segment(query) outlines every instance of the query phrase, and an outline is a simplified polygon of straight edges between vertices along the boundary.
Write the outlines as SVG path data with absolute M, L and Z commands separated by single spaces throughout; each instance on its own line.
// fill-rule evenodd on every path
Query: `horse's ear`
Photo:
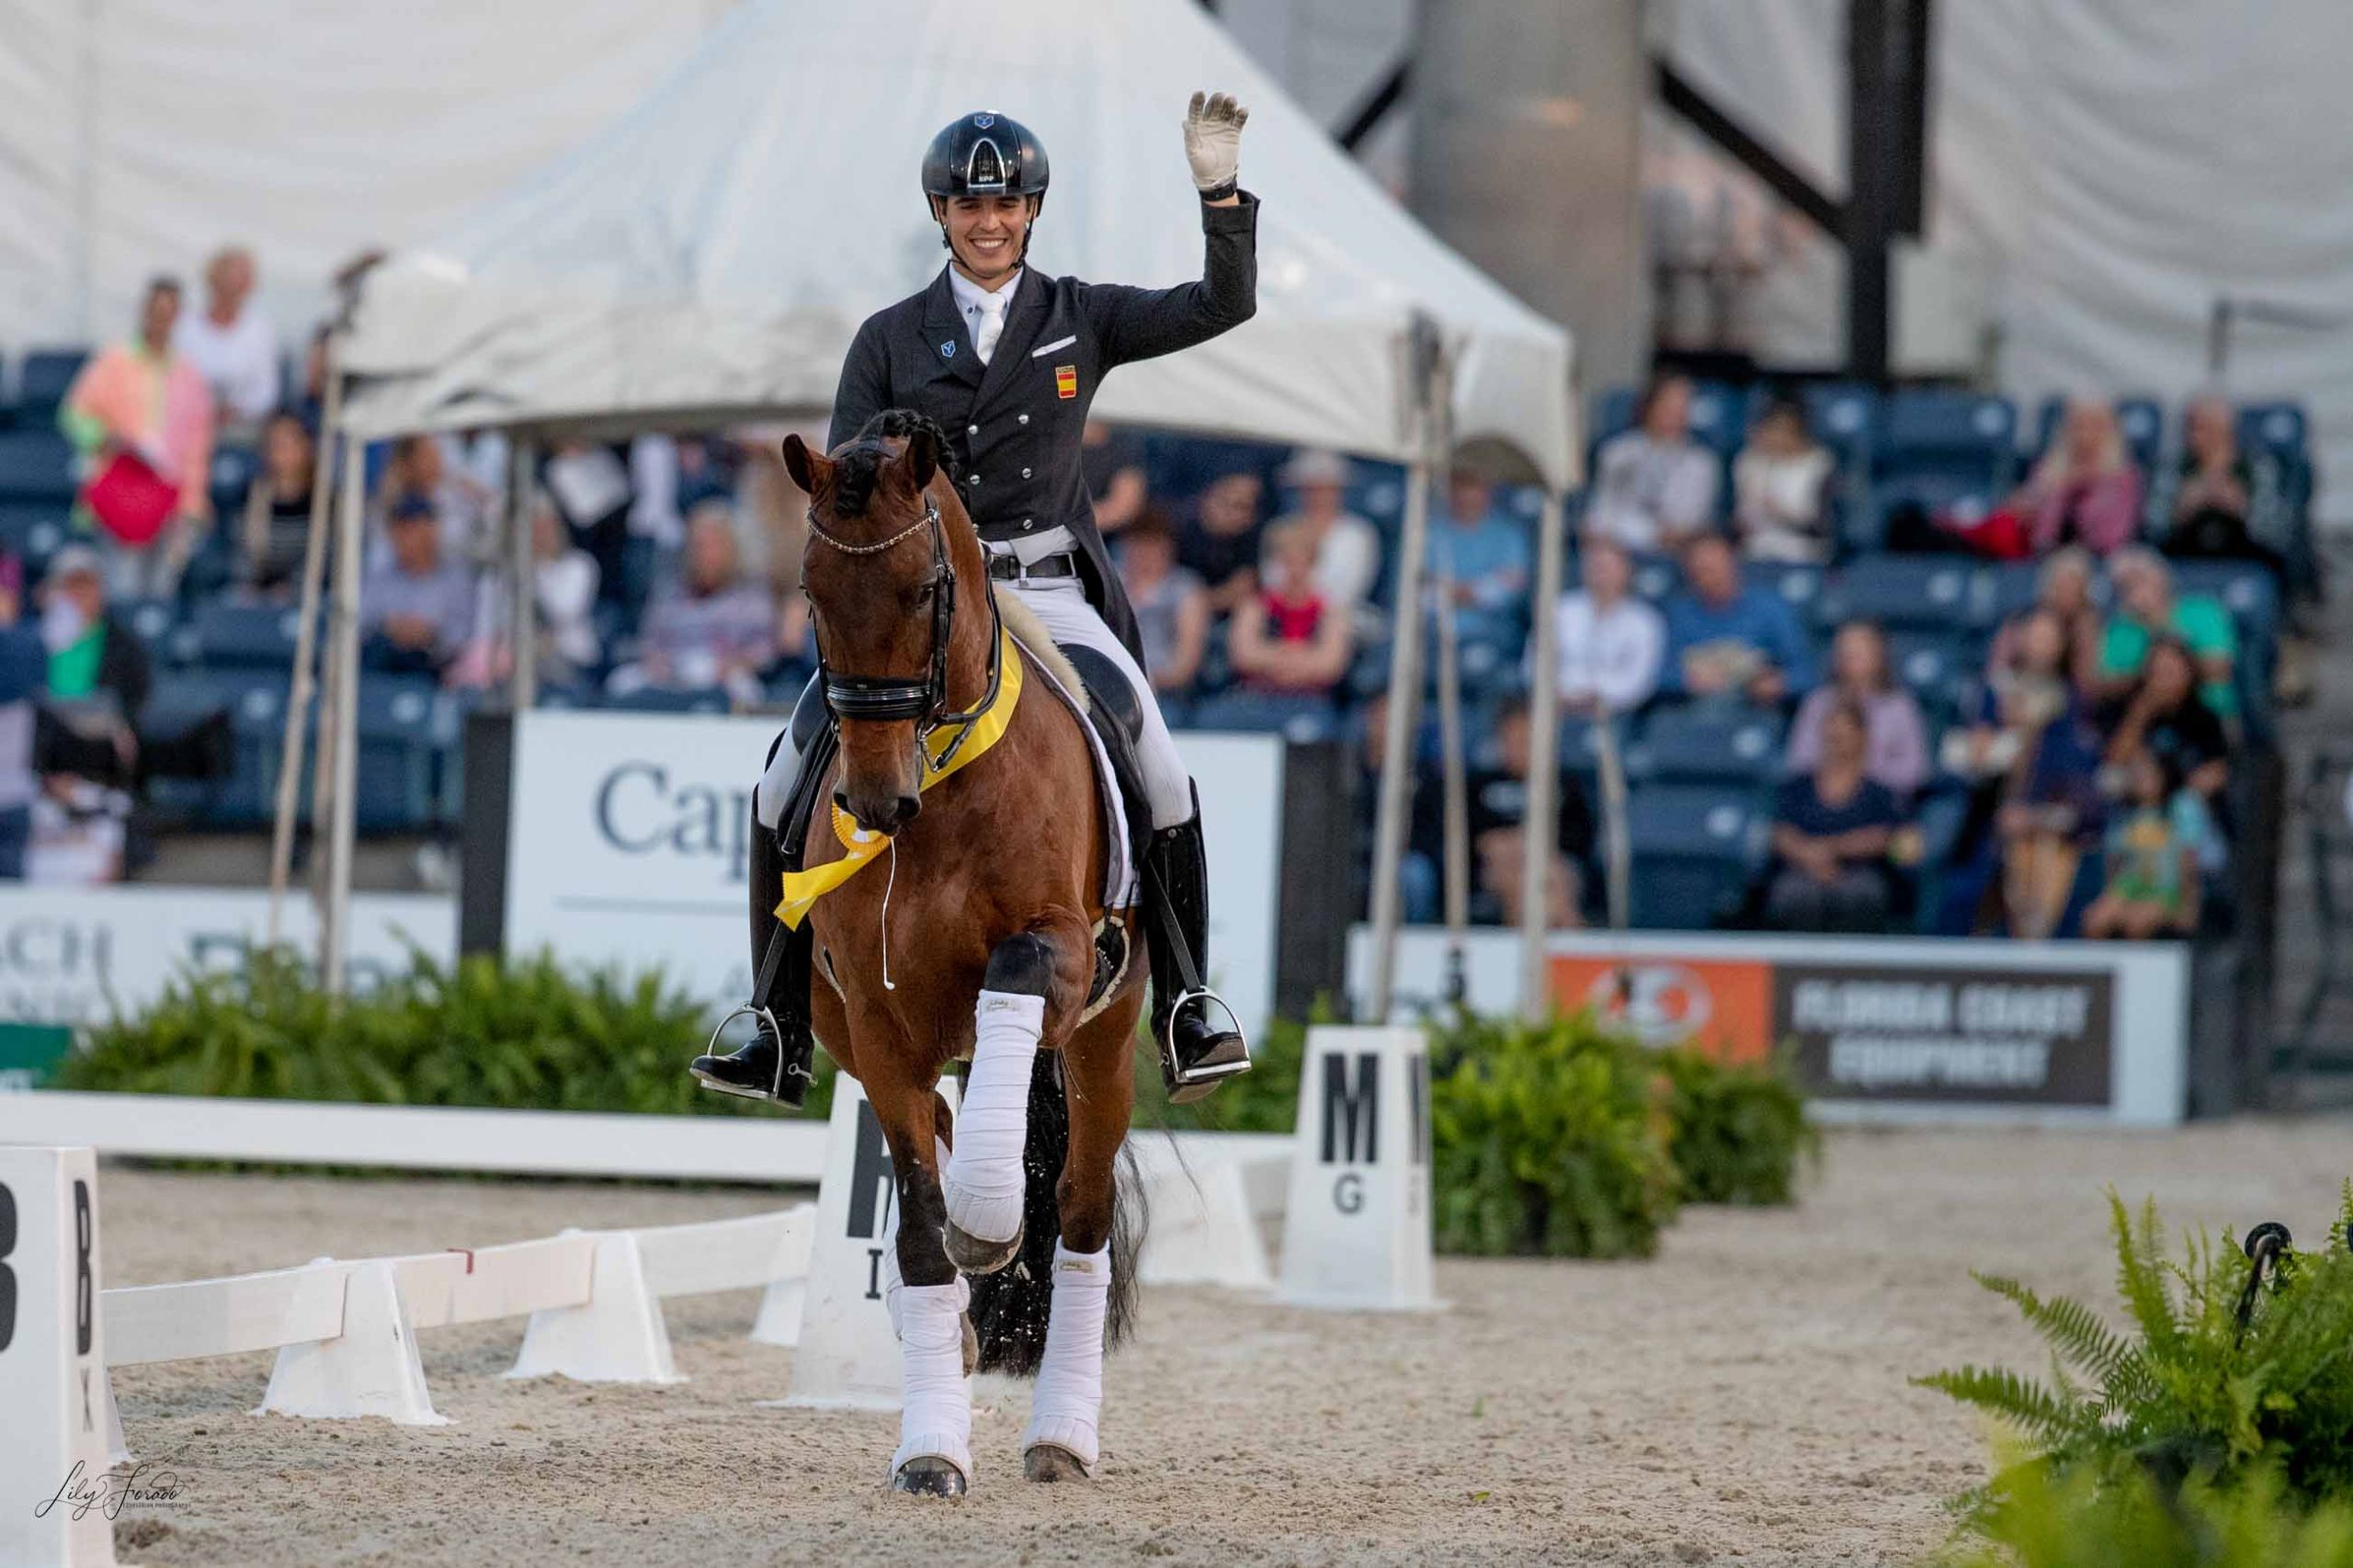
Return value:
M 915 491 L 920 494 L 927 488 L 938 467 L 938 456 L 935 436 L 928 430 L 918 427 L 910 433 L 901 460 L 904 470 Z
M 815 495 L 819 466 L 825 460 L 811 451 L 798 432 L 788 434 L 782 444 L 782 456 L 788 472 L 796 484 L 807 494 Z

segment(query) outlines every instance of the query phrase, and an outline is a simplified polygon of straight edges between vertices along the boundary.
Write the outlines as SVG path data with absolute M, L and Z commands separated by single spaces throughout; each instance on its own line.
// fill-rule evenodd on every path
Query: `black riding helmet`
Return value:
M 921 182 L 928 211 L 930 199 L 1008 195 L 1033 197 L 1040 210 L 1050 179 L 1049 162 L 1040 140 L 1019 122 L 992 112 L 979 112 L 961 117 L 938 132 L 924 153 Z

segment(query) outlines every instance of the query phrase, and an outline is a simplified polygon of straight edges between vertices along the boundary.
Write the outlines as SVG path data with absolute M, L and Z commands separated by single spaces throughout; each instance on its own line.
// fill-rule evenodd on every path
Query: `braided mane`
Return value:
M 924 433 L 932 437 L 938 466 L 952 481 L 958 477 L 960 465 L 947 431 L 936 421 L 912 409 L 895 408 L 881 412 L 866 423 L 837 460 L 832 506 L 836 517 L 848 518 L 863 516 L 870 503 L 873 485 L 881 464 L 896 455 L 884 442 Z

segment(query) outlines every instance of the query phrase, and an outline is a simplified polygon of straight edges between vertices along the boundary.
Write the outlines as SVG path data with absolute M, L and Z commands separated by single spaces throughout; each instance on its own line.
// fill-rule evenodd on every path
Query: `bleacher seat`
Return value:
M 2249 404 L 2240 407 L 2237 413 L 2237 441 L 2243 451 L 2262 451 L 2302 459 L 2308 454 L 2308 415 L 2300 403 L 2281 402 Z
M 1874 620 L 1886 627 L 1951 628 L 1974 615 L 1976 564 L 1961 557 L 1881 555 L 1858 558 L 1830 578 L 1816 600 L 1817 621 L 1828 629 L 1852 619 Z
M 1630 778 L 1664 784 L 1722 783 L 1755 789 L 1779 774 L 1783 751 L 1781 726 L 1777 717 L 1756 712 L 1725 710 L 1708 704 L 1665 708 L 1654 713 L 1626 754 Z
M 239 516 L 258 467 L 257 454 L 249 448 L 222 446 L 214 450 L 209 480 L 209 491 L 216 515 L 224 518 Z
M 57 409 L 89 355 L 84 348 L 35 350 L 26 355 L 18 380 L 17 423 L 21 429 L 50 426 L 54 423 Z
M 1753 560 L 1743 562 L 1744 577 L 1748 584 L 1773 591 L 1789 603 L 1802 622 L 1810 622 L 1814 617 L 1816 605 L 1825 583 L 1825 568 L 1813 563 Z
M 1558 755 L 1559 767 L 1579 777 L 1594 776 L 1598 773 L 1603 725 L 1591 719 L 1574 715 L 1564 715 L 1560 722 Z M 1620 756 L 1624 756 L 1625 725 L 1620 721 L 1617 732 L 1620 740 Z
M 1692 439 L 1727 458 L 1738 450 L 1746 437 L 1750 400 L 1745 392 L 1718 382 L 1699 381 L 1692 383 L 1689 428 Z
M 228 778 L 212 780 L 156 778 L 151 786 L 155 803 L 210 827 L 250 827 L 272 820 L 278 758 L 282 754 L 289 687 L 285 677 L 272 678 L 256 671 L 160 671 L 140 725 L 142 733 L 159 737 L 183 733 L 216 711 L 228 714 L 233 737 L 233 767 Z
M 1833 454 L 1842 471 L 1866 470 L 1876 440 L 1881 402 L 1875 390 L 1864 382 L 1820 382 L 1806 384 L 1800 396 L 1812 437 Z
M 1663 601 L 1680 583 L 1679 566 L 1672 556 L 1643 554 L 1635 556 L 1632 561 L 1631 580 L 1632 591 L 1639 597 L 1654 602 Z
M 2017 427 L 2016 408 L 2005 398 L 1929 388 L 1896 392 L 1884 404 L 1872 461 L 1874 483 L 1931 481 L 1989 495 L 2006 484 L 2014 465 Z
M 414 831 L 428 825 L 435 816 L 435 767 L 444 733 L 452 727 L 440 718 L 440 688 L 431 677 L 369 675 L 360 679 L 356 723 L 358 744 L 355 763 L 354 816 L 357 826 L 369 832 Z
M 602 705 L 608 710 L 629 712 L 686 714 L 723 714 L 731 710 L 732 703 L 729 692 L 723 687 L 673 688 L 649 686 L 623 695 L 608 695 Z
M 194 650 L 199 662 L 216 669 L 260 667 L 290 670 L 297 649 L 301 617 L 299 609 L 271 606 L 242 605 L 216 600 L 199 607 L 192 622 Z
M 178 624 L 176 606 L 165 597 L 116 600 L 111 608 L 116 617 L 138 638 L 153 664 L 176 663 L 177 655 L 172 637 Z
M 0 549 L 24 562 L 29 574 L 37 578 L 44 569 L 47 559 L 64 544 L 70 527 L 71 508 L 63 503 L 0 502 Z
M 1604 390 L 1596 402 L 1591 439 L 1595 448 L 1633 426 L 1640 393 L 1639 389 L 1630 386 L 1620 386 Z
M 1654 784 L 1629 792 L 1627 828 L 1634 863 L 1631 880 L 1630 918 L 1634 926 L 1651 929 L 1704 929 L 1737 913 L 1763 862 L 1770 825 L 1756 797 L 1721 788 Z
M 1974 639 L 1967 631 L 1912 631 L 1891 633 L 1888 649 L 1889 665 L 1897 681 L 1910 690 L 1932 718 L 1958 712 L 1966 690 L 1980 667 Z
M 76 491 L 73 447 L 63 434 L 52 429 L 34 428 L 0 432 L 0 501 L 70 505 Z

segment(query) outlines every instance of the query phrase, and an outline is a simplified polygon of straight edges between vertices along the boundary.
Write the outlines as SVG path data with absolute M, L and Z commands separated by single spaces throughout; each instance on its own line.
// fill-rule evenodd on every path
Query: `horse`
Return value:
M 811 503 L 802 577 L 826 699 L 839 730 L 833 810 L 813 814 L 801 863 L 814 873 L 862 854 L 871 860 L 813 900 L 813 1024 L 819 1041 L 863 1086 L 890 1148 L 899 1214 L 892 1303 L 903 1359 L 903 1423 L 889 1484 L 902 1494 L 961 1496 L 972 1482 L 967 1375 L 974 1367 L 1037 1376 L 1033 1415 L 1023 1439 L 1024 1475 L 1038 1483 L 1088 1479 L 1097 1461 L 1102 1358 L 1132 1315 L 1133 1211 L 1118 1170 L 1134 1097 L 1132 1048 L 1146 966 L 1126 962 L 1098 995 L 1097 927 L 1131 913 L 1103 908 L 1114 835 L 1097 809 L 1091 744 L 1074 710 L 1044 688 L 1049 677 L 1077 696 L 1077 678 L 1016 595 L 995 592 L 977 530 L 957 495 L 945 434 L 920 415 L 891 410 L 826 455 L 789 436 L 783 460 Z M 971 1057 L 960 1118 L 936 1091 L 943 1069 Z

